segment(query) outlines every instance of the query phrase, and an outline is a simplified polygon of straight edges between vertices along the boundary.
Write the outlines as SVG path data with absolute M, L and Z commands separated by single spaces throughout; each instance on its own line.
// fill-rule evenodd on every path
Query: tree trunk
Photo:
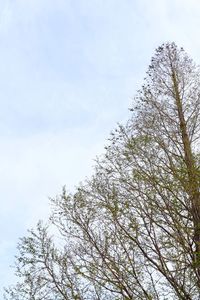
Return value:
M 174 94 L 178 113 L 180 128 L 184 150 L 184 154 L 188 177 L 187 181 L 187 190 L 189 197 L 191 206 L 190 208 L 193 220 L 194 229 L 194 233 L 193 238 L 195 246 L 194 257 L 194 264 L 196 271 L 198 285 L 200 289 L 200 201 L 199 182 L 197 172 L 197 167 L 194 160 L 191 148 L 191 144 L 188 133 L 185 119 L 183 111 L 182 100 L 180 96 L 177 79 L 174 69 L 172 72 L 172 76 L 174 88 Z

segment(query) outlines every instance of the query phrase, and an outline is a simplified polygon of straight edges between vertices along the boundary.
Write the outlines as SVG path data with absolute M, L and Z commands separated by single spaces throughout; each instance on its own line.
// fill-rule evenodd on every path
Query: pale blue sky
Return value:
M 27 228 L 35 224 L 38 219 L 48 216 L 48 197 L 58 194 L 65 183 L 68 190 L 92 173 L 93 158 L 102 153 L 110 132 L 118 122 L 126 120 L 129 115 L 128 109 L 132 102 L 132 98 L 140 86 L 154 49 L 164 41 L 175 41 L 178 45 L 183 46 L 199 64 L 200 42 L 199 36 L 200 22 L 200 2 L 196 0 L 59 0 L 0 0 L 0 137 L 0 190 L 1 194 L 0 229 L 0 288 L 12 282 L 12 271 L 8 266 L 13 263 L 18 237 L 23 235 Z

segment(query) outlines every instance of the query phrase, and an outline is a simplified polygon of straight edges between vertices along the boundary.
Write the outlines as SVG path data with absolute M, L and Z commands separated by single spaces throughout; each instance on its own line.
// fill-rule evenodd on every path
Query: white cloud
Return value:
M 11 6 L 9 1 L 2 1 L 0 7 L 0 34 L 4 34 L 8 33 L 8 31 L 11 25 L 12 21 L 12 11 Z
M 61 193 L 64 184 L 68 191 L 73 191 L 75 185 L 92 172 L 93 159 L 100 150 L 103 142 L 93 144 L 94 138 L 92 135 L 89 141 L 88 131 L 86 135 L 82 130 L 73 130 L 67 133 L 53 134 L 42 134 L 34 136 L 8 139 L 5 138 L 1 139 L 0 158 L 1 156 L 0 183 L 1 196 L 0 229 L 1 240 L 0 247 L 0 252 L 2 259 L 0 262 L 0 269 L 5 275 L 1 276 L 0 285 L 4 286 L 13 281 L 13 270 L 9 269 L 9 265 L 13 264 L 14 257 L 18 237 L 26 234 L 26 229 L 35 225 L 40 218 L 47 219 L 50 213 L 49 201 L 48 197 L 53 197 Z
M 200 25 L 199 13 L 200 5 L 199 1 L 173 0 L 140 0 L 136 1 L 96 0 L 17 0 L 13 1 L 3 0 L 0 3 L 0 97 L 1 101 L 0 124 L 2 134 L 0 152 L 1 167 L 0 172 L 1 210 L 0 214 L 2 222 L 0 250 L 3 258 L 5 252 L 13 254 L 15 242 L 11 242 L 24 233 L 25 228 L 36 222 L 38 218 L 48 215 L 48 197 L 60 193 L 62 187 L 65 183 L 69 190 L 87 175 L 91 174 L 93 161 L 96 155 L 102 152 L 106 137 L 117 121 L 124 119 L 130 102 L 129 97 L 133 96 L 141 81 L 155 47 L 167 40 L 173 40 L 188 50 L 199 61 L 200 42 L 197 31 Z M 0 261 L 0 269 L 7 272 L 4 261 Z

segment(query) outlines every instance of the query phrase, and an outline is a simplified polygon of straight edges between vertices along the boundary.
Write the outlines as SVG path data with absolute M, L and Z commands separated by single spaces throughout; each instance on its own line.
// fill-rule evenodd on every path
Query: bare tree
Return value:
M 74 195 L 67 195 L 64 189 L 62 195 L 53 200 L 53 211 L 50 221 L 59 233 L 60 240 L 53 241 L 46 228 L 39 223 L 38 228 L 20 241 L 16 267 L 19 283 L 15 286 L 7 289 L 6 299 L 32 299 L 36 300 L 49 299 L 74 299 L 87 300 L 92 299 L 101 300 L 108 299 L 112 300 L 145 299 L 165 300 L 169 299 L 198 300 L 200 293 L 200 157 L 199 153 L 200 129 L 200 74 L 199 69 L 188 56 L 183 49 L 179 49 L 174 43 L 167 43 L 158 48 L 148 69 L 144 84 L 135 99 L 135 105 L 132 109 L 133 115 L 125 126 L 120 125 L 112 134 L 104 157 L 97 161 L 94 176 L 82 186 L 79 187 Z

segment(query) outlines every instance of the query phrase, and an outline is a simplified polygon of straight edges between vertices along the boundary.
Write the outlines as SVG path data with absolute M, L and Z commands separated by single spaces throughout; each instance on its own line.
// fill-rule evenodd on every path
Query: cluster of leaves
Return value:
M 199 299 L 200 289 L 200 234 L 200 164 L 198 148 L 200 129 L 200 72 L 185 52 L 173 43 L 166 43 L 157 49 L 149 67 L 144 84 L 136 96 L 133 116 L 124 126 L 120 125 L 112 134 L 104 156 L 96 162 L 95 174 L 72 195 L 63 190 L 63 194 L 52 200 L 53 212 L 49 223 L 57 229 L 56 239 L 50 236 L 51 231 L 40 222 L 35 230 L 30 231 L 28 236 L 19 241 L 19 253 L 16 259 L 16 274 L 20 281 L 6 290 L 5 299 L 19 300 L 23 299 L 32 300 L 77 300 L 122 300 L 143 299 L 168 300 L 172 299 L 193 300 Z

